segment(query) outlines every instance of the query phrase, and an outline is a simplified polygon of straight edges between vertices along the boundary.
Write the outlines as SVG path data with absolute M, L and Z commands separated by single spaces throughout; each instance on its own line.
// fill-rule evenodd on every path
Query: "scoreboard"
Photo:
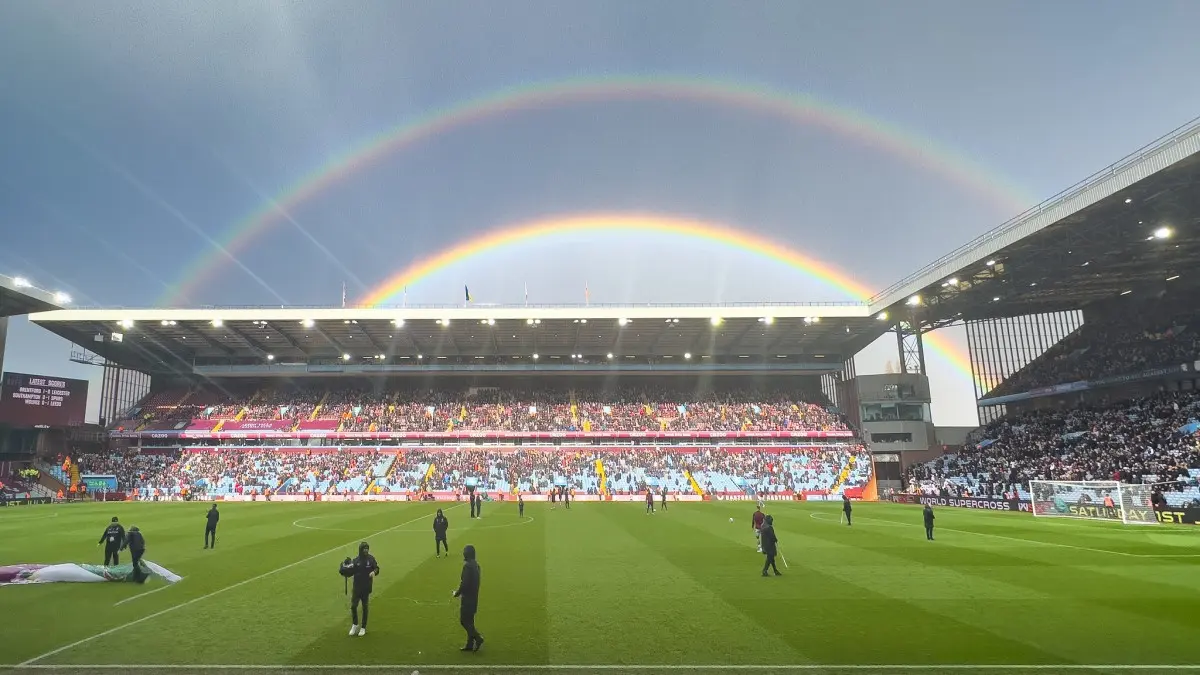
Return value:
M 45 426 L 56 427 L 84 425 L 87 406 L 88 381 L 19 373 L 5 372 L 0 387 L 0 422 L 16 427 Z

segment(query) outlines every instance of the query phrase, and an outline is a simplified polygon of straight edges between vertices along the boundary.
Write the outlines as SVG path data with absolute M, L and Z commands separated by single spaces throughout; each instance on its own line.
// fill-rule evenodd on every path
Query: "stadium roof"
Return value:
M 871 302 L 873 312 L 887 309 L 898 317 L 919 306 L 918 319 L 935 326 L 959 320 L 996 318 L 1081 309 L 1089 304 L 1128 296 L 1130 300 L 1160 293 L 1170 284 L 1173 292 L 1200 289 L 1200 178 L 1200 122 L 1199 118 L 925 267 L 877 295 Z
M 67 295 L 44 290 L 33 286 L 31 282 L 21 277 L 10 277 L 0 274 L 0 318 L 22 315 L 56 309 L 69 303 L 71 299 Z
M 152 371 L 172 370 L 189 371 L 196 365 L 287 363 L 392 363 L 399 359 L 477 359 L 489 363 L 537 358 L 548 364 L 551 359 L 642 359 L 702 362 L 706 359 L 747 359 L 751 362 L 828 364 L 828 370 L 841 369 L 842 361 L 882 334 L 888 326 L 871 316 L 866 305 L 813 304 L 809 305 L 710 305 L 470 307 L 351 308 L 102 309 L 73 309 L 34 314 L 30 320 L 100 355 L 125 366 Z

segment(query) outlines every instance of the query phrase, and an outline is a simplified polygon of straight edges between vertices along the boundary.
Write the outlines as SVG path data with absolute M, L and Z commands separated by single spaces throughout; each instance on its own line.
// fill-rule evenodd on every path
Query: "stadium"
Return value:
M 322 308 L 71 309 L 63 297 L 0 277 L 0 307 L 73 342 L 72 359 L 102 368 L 101 429 L 86 429 L 68 412 L 87 390 L 32 375 L 6 374 L 4 396 L 51 389 L 5 418 L 3 563 L 85 561 L 78 545 L 112 514 L 142 527 L 162 572 L 146 586 L 21 583 L 0 595 L 9 623 L 0 656 L 7 670 L 350 671 L 362 667 L 438 673 L 554 671 L 957 672 L 1177 671 L 1195 668 L 1195 577 L 1200 549 L 1193 527 L 1200 516 L 1195 269 L 1200 261 L 1200 122 L 1178 130 L 859 304 Z M 981 425 L 967 434 L 934 427 L 930 417 L 922 335 L 948 325 L 966 325 Z M 462 662 L 451 629 L 458 567 L 428 553 L 432 515 L 441 507 L 450 520 L 450 550 L 470 542 L 487 569 L 486 602 L 478 617 L 489 645 Z M 382 567 L 369 638 L 348 641 L 343 631 L 346 594 L 332 567 L 364 539 Z M 784 575 L 763 580 L 750 516 L 758 504 L 776 521 Z M 895 334 L 901 374 L 857 376 L 853 355 L 888 332 Z M 220 546 L 200 548 L 200 516 L 210 502 L 221 506 Z M 920 538 L 921 504 L 937 508 L 936 543 Z

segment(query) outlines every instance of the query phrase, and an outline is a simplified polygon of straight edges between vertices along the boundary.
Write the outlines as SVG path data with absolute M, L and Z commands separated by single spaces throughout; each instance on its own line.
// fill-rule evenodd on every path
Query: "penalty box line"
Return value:
M 379 531 L 366 537 L 360 537 L 347 543 L 332 548 L 233 584 L 106 630 L 55 649 L 18 664 L 15 669 L 31 668 L 38 662 L 74 648 L 191 605 L 290 569 L 346 548 L 365 538 L 376 537 L 433 516 L 433 514 L 427 514 Z M 47 666 L 43 669 L 60 668 L 63 666 Z M 450 510 L 462 505 L 458 504 L 443 510 Z M 194 669 L 201 666 L 189 666 Z
M 964 671 L 993 672 L 1066 671 L 1084 672 L 1089 671 L 1200 671 L 1200 664 L 927 664 L 783 664 L 777 665 L 755 664 L 593 664 L 531 664 L 499 665 L 461 664 L 293 664 L 277 665 L 255 664 L 199 664 L 129 665 L 107 664 L 85 665 L 50 665 L 46 664 L 6 666 L 0 664 L 0 671 L 75 671 L 108 670 L 282 671 L 420 670 L 445 671 L 630 671 L 799 671 L 863 671 L 872 672 L 903 671 Z

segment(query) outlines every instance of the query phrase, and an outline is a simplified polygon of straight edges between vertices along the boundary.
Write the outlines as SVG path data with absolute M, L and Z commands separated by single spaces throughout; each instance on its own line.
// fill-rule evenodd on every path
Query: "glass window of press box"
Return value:
M 871 403 L 862 405 L 862 422 L 899 421 L 931 421 L 931 415 L 928 403 Z

